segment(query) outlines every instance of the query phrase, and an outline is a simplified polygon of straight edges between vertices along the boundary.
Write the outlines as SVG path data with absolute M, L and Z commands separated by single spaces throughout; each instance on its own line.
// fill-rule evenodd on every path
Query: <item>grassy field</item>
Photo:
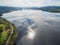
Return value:
M 0 24 L 0 30 L 5 30 L 5 25 L 4 24 Z
M 4 24 L 0 24 L 0 45 L 1 45 L 5 42 L 3 41 L 6 41 L 7 37 L 7 32 L 5 30 L 5 25 Z

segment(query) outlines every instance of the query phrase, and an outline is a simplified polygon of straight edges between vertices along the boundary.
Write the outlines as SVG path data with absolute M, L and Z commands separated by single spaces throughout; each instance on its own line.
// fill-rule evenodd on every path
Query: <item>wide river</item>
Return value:
M 60 45 L 60 13 L 54 13 L 46 12 L 39 10 L 19 10 L 17 11 L 16 11 L 8 13 L 3 14 L 3 16 L 2 17 L 15 24 L 18 29 L 18 35 L 15 45 Z

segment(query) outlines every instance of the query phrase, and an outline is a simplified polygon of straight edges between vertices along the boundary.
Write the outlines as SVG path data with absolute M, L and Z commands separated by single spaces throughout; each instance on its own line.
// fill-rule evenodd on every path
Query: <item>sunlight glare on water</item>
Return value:
M 26 36 L 30 39 L 33 39 L 35 36 L 35 31 L 31 30 L 28 30 L 28 35 Z

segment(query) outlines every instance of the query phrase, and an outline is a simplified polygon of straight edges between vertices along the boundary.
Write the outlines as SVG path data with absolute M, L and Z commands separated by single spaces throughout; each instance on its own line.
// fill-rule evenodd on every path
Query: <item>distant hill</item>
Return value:
M 23 10 L 21 9 L 28 10 L 40 10 L 49 12 L 60 13 L 60 6 L 51 6 L 39 7 L 10 7 L 4 6 L 0 6 L 0 16 L 4 13 L 6 13 L 18 10 Z
M 4 13 L 6 13 L 18 10 L 23 10 L 21 9 L 27 10 L 31 10 L 29 9 L 34 10 L 39 10 L 39 8 L 37 7 L 12 7 L 4 6 L 0 6 L 0 16 Z
M 60 6 L 47 6 L 45 7 L 41 7 L 40 10 L 50 12 L 56 13 L 60 13 Z
M 20 8 L 14 7 L 10 7 L 4 6 L 0 6 L 0 14 L 6 13 L 18 10 L 22 10 Z

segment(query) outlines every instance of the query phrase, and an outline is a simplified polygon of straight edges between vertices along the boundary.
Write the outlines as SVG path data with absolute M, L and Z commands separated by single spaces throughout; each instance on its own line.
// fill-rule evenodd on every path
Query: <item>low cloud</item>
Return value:
M 54 6 L 52 5 L 56 6 L 54 5 L 60 6 L 60 1 L 58 0 L 17 0 L 19 1 L 15 0 L 0 0 L 0 6 L 15 6 L 22 7 L 20 6 L 26 7 L 24 6 L 28 7 L 26 6 L 30 7 L 28 6 L 32 7 L 30 6 L 40 6 L 38 7 L 43 6 L 49 6 L 47 5 Z

